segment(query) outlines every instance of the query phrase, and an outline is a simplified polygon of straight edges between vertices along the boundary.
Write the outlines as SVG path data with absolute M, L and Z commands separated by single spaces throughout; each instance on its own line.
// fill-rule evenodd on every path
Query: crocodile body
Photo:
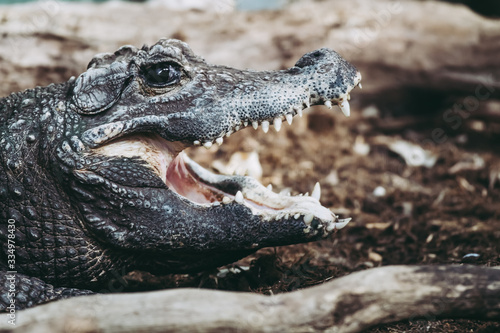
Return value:
M 322 49 L 305 55 L 289 70 L 259 72 L 212 65 L 195 55 L 184 42 L 164 39 L 151 47 L 124 46 L 114 53 L 97 55 L 89 64 L 87 71 L 65 83 L 35 88 L 0 99 L 0 237 L 2 244 L 0 259 L 0 310 L 14 306 L 21 309 L 52 300 L 91 293 L 102 289 L 117 271 L 143 270 L 158 274 L 197 271 L 230 263 L 260 248 L 316 240 L 343 226 L 345 222 L 320 204 L 317 197 L 294 197 L 274 193 L 250 177 L 217 175 L 205 170 L 181 151 L 189 146 L 219 144 L 232 133 L 248 126 L 261 127 L 267 131 L 271 123 L 277 128 L 312 104 L 339 105 L 348 113 L 348 94 L 362 79 L 356 69 L 332 50 Z M 15 293 L 9 292 L 14 284 Z

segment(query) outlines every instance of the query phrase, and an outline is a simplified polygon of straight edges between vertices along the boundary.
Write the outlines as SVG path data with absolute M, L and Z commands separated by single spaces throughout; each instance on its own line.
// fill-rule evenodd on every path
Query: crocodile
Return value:
M 324 48 L 306 54 L 292 67 L 286 70 L 266 71 L 242 70 L 210 64 L 195 54 L 185 42 L 171 39 L 162 39 L 150 47 L 123 46 L 113 53 L 98 54 L 92 59 L 84 73 L 63 83 L 29 89 L 0 99 L 0 235 L 2 246 L 0 261 L 0 310 L 21 309 L 54 300 L 98 292 L 118 272 L 141 270 L 156 274 L 201 271 L 231 263 L 261 248 L 313 241 L 329 235 L 348 223 L 320 204 L 318 187 L 311 196 L 293 196 L 276 193 L 249 176 L 217 174 L 204 168 L 188 157 L 184 150 L 189 147 L 219 145 L 233 133 L 247 127 L 261 128 L 266 133 L 272 124 L 276 130 L 312 105 L 338 106 L 348 116 L 350 91 L 360 85 L 361 76 L 357 69 L 332 50 Z

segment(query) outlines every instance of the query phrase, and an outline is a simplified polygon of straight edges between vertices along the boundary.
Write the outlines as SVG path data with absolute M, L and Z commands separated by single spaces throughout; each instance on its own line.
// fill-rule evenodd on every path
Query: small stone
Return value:
M 387 193 L 385 188 L 381 186 L 378 186 L 374 189 L 373 194 L 374 196 L 379 197 L 384 197 L 386 194 Z

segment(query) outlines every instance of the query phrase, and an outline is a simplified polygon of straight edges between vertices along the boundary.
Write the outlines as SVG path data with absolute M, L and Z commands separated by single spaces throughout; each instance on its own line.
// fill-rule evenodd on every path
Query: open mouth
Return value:
M 222 135 L 211 140 L 195 140 L 190 143 L 175 141 L 169 141 L 159 135 L 138 131 L 127 133 L 126 129 L 130 126 L 126 123 L 112 123 L 105 128 L 91 129 L 95 145 L 93 152 L 103 155 L 121 157 L 140 157 L 165 184 L 168 188 L 183 200 L 187 200 L 191 205 L 214 206 L 233 204 L 244 205 L 263 221 L 302 220 L 306 226 L 304 232 L 313 236 L 319 234 L 326 236 L 334 230 L 343 228 L 351 219 L 342 219 L 320 204 L 321 188 L 317 183 L 311 195 L 292 195 L 273 192 L 271 187 L 265 187 L 255 179 L 247 176 L 223 175 L 214 173 L 202 167 L 187 156 L 182 150 L 190 146 L 202 145 L 208 149 L 215 143 L 220 145 L 224 142 Z M 316 100 L 312 97 L 303 105 L 291 107 L 288 112 L 276 116 L 272 119 L 264 119 L 243 121 L 224 133 L 225 137 L 241 129 L 252 126 L 255 130 L 260 126 L 264 132 L 268 132 L 272 123 L 276 131 L 280 131 L 283 120 L 291 124 L 295 115 L 302 116 L 303 109 L 313 105 L 322 104 L 331 109 L 336 104 L 347 117 L 350 113 L 349 102 L 351 90 L 360 84 L 361 78 L 359 74 L 353 85 L 344 95 L 332 100 Z M 97 137 L 100 132 L 102 137 Z

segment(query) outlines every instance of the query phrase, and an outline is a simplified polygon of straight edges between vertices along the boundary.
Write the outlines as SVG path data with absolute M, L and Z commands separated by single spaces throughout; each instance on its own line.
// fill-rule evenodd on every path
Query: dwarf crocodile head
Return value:
M 310 241 L 326 236 L 348 223 L 320 204 L 318 195 L 297 197 L 277 194 L 250 177 L 213 174 L 191 160 L 183 151 L 187 147 L 201 145 L 209 148 L 245 127 L 261 127 L 266 133 L 272 123 L 278 131 L 283 121 L 291 123 L 293 117 L 312 105 L 339 105 L 345 114 L 349 115 L 349 92 L 360 83 L 360 73 L 331 49 L 322 49 L 306 54 L 289 70 L 262 72 L 210 65 L 191 51 L 187 44 L 176 40 L 160 40 L 156 45 L 139 49 L 129 46 L 122 47 L 113 54 L 100 54 L 92 60 L 86 72 L 77 78 L 70 93 L 67 111 L 78 116 L 69 139 L 62 143 L 57 154 L 65 166 L 64 173 L 70 174 L 70 196 L 81 213 L 86 228 L 100 241 L 140 258 L 135 265 L 149 270 L 168 271 L 191 270 L 228 263 L 259 248 Z

